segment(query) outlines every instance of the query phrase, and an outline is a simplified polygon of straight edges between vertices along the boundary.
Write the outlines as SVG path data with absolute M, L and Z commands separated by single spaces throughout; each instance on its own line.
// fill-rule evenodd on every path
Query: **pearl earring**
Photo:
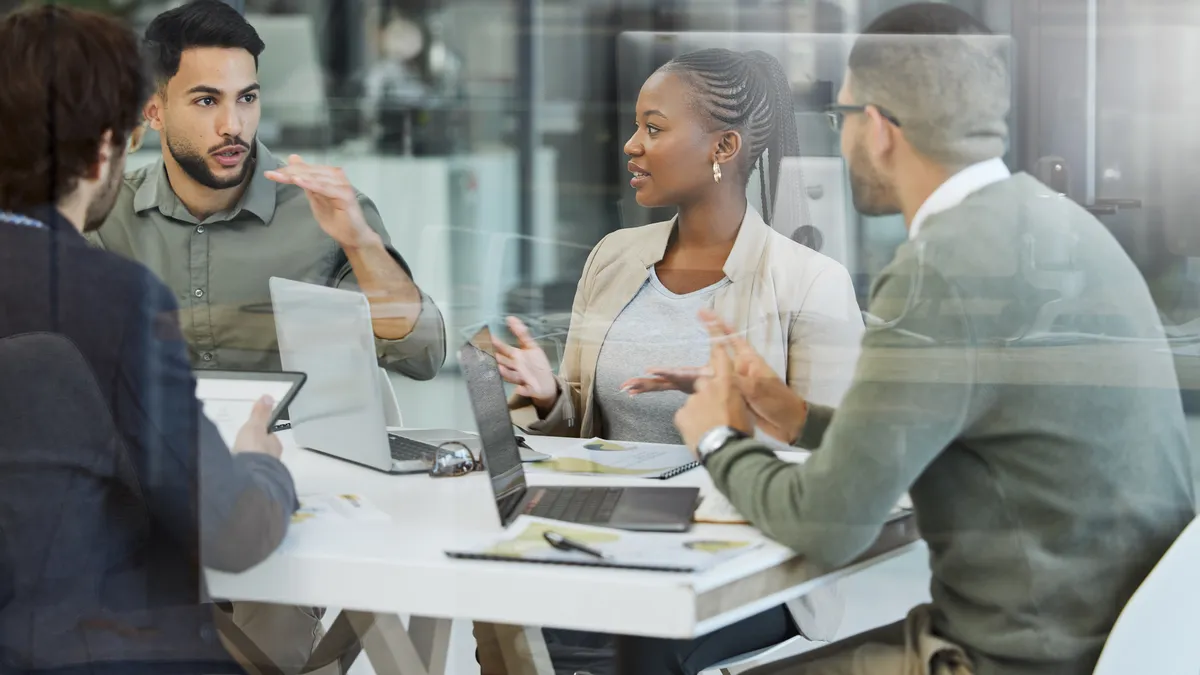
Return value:
M 714 161 L 713 166 L 713 176 L 714 182 L 719 184 L 721 180 L 722 176 L 721 170 L 720 166 L 718 162 Z

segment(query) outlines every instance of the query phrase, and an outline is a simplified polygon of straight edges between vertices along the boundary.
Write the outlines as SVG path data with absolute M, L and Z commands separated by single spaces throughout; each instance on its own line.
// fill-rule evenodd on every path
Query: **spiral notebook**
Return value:
M 689 534 L 636 533 L 621 530 L 566 523 L 523 515 L 511 524 L 503 535 L 477 548 L 445 551 L 451 558 L 644 570 L 683 573 L 692 573 L 705 571 L 722 562 L 757 549 L 764 543 L 760 540 L 740 539 L 720 539 Z M 579 551 L 555 549 L 545 538 L 546 532 L 553 532 L 585 545 L 604 556 L 600 557 Z
M 700 465 L 692 451 L 682 445 L 650 443 L 635 443 L 594 438 L 557 453 L 551 459 L 526 467 L 531 474 L 536 472 L 601 476 L 617 476 L 666 479 L 676 476 Z

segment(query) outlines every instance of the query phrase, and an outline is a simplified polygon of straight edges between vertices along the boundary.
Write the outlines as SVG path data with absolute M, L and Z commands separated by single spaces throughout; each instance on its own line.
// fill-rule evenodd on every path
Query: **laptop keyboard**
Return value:
M 423 461 L 432 464 L 436 455 L 437 450 L 435 446 L 404 437 L 388 434 L 391 457 L 397 461 Z
M 624 490 L 620 488 L 548 487 L 535 489 L 542 490 L 541 498 L 535 503 L 529 503 L 524 511 L 529 515 L 570 522 L 585 523 L 606 523 L 610 521 L 614 510 Z

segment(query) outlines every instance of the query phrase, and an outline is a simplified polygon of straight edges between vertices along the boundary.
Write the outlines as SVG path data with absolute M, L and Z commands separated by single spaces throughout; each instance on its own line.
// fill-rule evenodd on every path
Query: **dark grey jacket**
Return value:
M 171 293 L 142 266 L 88 246 L 83 237 L 51 209 L 31 214 L 49 225 L 47 230 L 0 223 L 0 409 L 0 550 L 7 550 L 0 574 L 0 673 L 83 667 L 83 672 L 239 672 L 218 641 L 203 584 L 201 564 L 228 571 L 245 570 L 269 556 L 284 536 L 296 499 L 291 476 L 278 460 L 261 454 L 231 454 L 212 425 L 201 413 Z

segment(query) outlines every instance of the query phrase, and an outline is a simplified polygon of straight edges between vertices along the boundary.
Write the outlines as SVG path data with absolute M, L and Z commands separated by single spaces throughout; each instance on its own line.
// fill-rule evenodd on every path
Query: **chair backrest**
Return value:
M 84 531 L 79 519 L 98 518 L 92 492 L 99 484 L 85 487 L 87 473 L 105 470 L 105 452 L 115 458 L 122 448 L 107 404 L 86 359 L 72 342 L 59 334 L 33 333 L 0 338 L 0 439 L 0 597 L 0 614 L 18 591 L 41 578 L 49 550 L 63 558 L 86 558 L 89 550 L 65 551 L 56 531 L 65 525 L 77 532 Z
M 1126 675 L 1130 673 L 1153 673 L 1157 675 L 1194 675 L 1200 671 L 1200 641 L 1196 632 L 1200 624 L 1200 518 L 1197 518 L 1183 531 L 1135 592 L 1120 614 L 1106 642 L 1095 670 L 1094 675 Z
M 2 522 L 0 525 L 0 613 L 11 600 L 14 594 L 14 587 L 15 583 L 8 543 Z

